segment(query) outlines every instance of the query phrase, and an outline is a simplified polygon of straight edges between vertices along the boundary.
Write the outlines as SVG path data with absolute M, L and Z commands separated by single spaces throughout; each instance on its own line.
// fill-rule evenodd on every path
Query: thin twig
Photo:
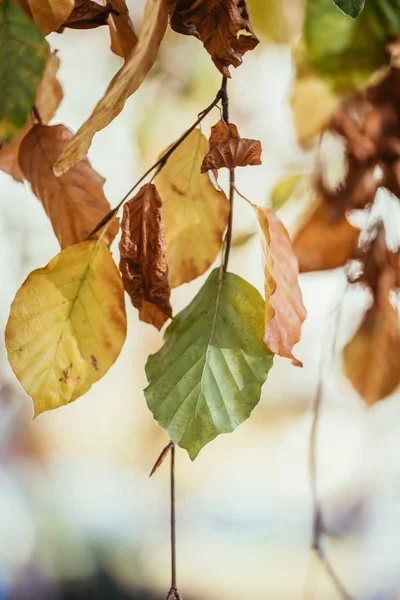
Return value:
M 183 142 L 196 128 L 219 102 L 222 96 L 222 87 L 210 105 L 200 113 L 197 119 L 189 129 L 185 131 L 179 139 L 168 149 L 166 153 L 159 158 L 140 178 L 129 190 L 115 208 L 110 211 L 96 226 L 91 232 L 88 237 L 89 240 L 94 235 L 115 216 L 123 204 L 138 186 L 157 168 L 157 175 L 165 165 L 170 157 Z
M 229 169 L 229 199 L 230 209 L 227 228 L 224 243 L 225 252 L 223 266 L 223 271 L 226 272 L 228 267 L 230 253 L 232 241 L 233 221 L 233 214 L 235 190 L 235 169 Z M 222 117 L 225 123 L 229 124 L 229 97 L 227 89 L 227 85 L 228 79 L 224 76 L 220 90 L 222 107 Z
M 176 600 L 182 600 L 182 597 L 178 589 L 177 582 L 176 553 L 176 509 L 175 486 L 175 445 L 171 440 L 170 457 L 171 455 L 170 472 L 170 519 L 171 541 L 171 587 L 168 593 L 166 600 L 170 600 L 174 598 Z

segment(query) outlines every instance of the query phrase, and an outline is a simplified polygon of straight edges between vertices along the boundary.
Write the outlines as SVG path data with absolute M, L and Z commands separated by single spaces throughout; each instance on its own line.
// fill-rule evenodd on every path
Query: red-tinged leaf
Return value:
M 259 223 L 263 254 L 265 281 L 265 296 L 266 302 L 264 343 L 272 351 L 281 356 L 291 359 L 294 365 L 302 367 L 302 363 L 293 356 L 292 351 L 294 346 L 300 339 L 302 325 L 306 317 L 307 313 L 302 301 L 302 295 L 298 280 L 298 263 L 291 244 L 288 232 L 278 217 L 270 209 L 253 206 Z
M 142 321 L 149 323 L 160 329 L 167 320 L 172 317 L 172 309 L 169 301 L 170 295 L 170 287 L 168 279 L 168 269 L 165 258 L 166 247 L 162 214 L 162 203 L 155 186 L 151 184 L 145 184 L 133 199 L 125 204 L 121 227 L 122 235 L 119 247 L 121 256 L 120 269 L 125 289 L 129 295 L 133 304 L 139 311 L 139 316 Z
M 217 124 L 212 127 L 209 143 L 209 151 L 203 161 L 200 172 L 204 173 L 210 170 L 219 169 L 225 167 L 229 169 L 251 165 L 260 165 L 262 148 L 260 141 L 249 139 L 242 139 L 239 134 L 236 125 L 220 120 Z
M 180 34 L 192 35 L 201 40 L 216 66 L 224 76 L 230 77 L 229 69 L 231 65 L 237 68 L 242 62 L 242 57 L 247 51 L 255 48 L 259 42 L 254 32 L 250 21 L 247 3 L 243 0 L 169 0 L 169 8 L 171 16 L 170 23 L 172 29 Z
M 73 137 L 72 132 L 62 125 L 51 126 L 41 125 L 35 125 L 24 139 L 21 145 L 19 156 L 20 167 L 25 178 L 29 183 L 34 194 L 39 198 L 52 224 L 54 232 L 59 241 L 62 248 L 85 241 L 98 222 L 109 212 L 110 206 L 103 192 L 104 178 L 94 171 L 86 158 L 77 163 L 68 173 L 60 177 L 56 177 L 53 172 L 53 166 L 58 157 Z M 115 219 L 110 224 L 103 238 L 106 243 L 111 243 L 118 230 L 118 223 Z

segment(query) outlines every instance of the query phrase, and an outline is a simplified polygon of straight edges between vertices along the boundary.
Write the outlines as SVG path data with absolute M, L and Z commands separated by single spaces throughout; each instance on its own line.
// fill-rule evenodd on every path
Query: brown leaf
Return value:
M 19 5 L 23 8 L 30 18 L 34 20 L 37 25 L 41 28 L 45 35 L 58 30 L 59 28 L 69 17 L 74 8 L 75 0 L 16 0 Z
M 262 148 L 260 141 L 248 139 L 242 139 L 239 134 L 236 125 L 220 120 L 217 124 L 212 127 L 209 143 L 209 151 L 203 161 L 200 172 L 204 173 L 210 170 L 219 169 L 225 167 L 229 169 L 251 165 L 260 165 Z
M 58 178 L 53 174 L 53 166 L 57 158 L 73 136 L 72 132 L 62 125 L 51 126 L 41 125 L 35 125 L 24 139 L 21 145 L 19 156 L 20 167 L 24 176 L 29 182 L 32 190 L 42 203 L 47 214 L 51 221 L 54 232 L 59 241 L 62 248 L 84 241 L 96 225 L 111 208 L 103 192 L 104 178 L 95 172 L 86 158 L 81 160 L 69 173 Z M 118 230 L 118 225 L 115 219 L 108 228 L 103 239 L 110 244 Z
M 231 65 L 237 68 L 242 62 L 242 57 L 247 51 L 255 48 L 259 42 L 253 30 L 249 17 L 247 3 L 243 0 L 169 0 L 169 8 L 171 16 L 170 24 L 172 29 L 180 34 L 192 35 L 201 40 L 216 66 L 224 76 L 230 77 L 229 69 Z
M 90 29 L 99 27 L 107 24 L 108 17 L 111 13 L 116 12 L 113 6 L 113 3 L 109 1 L 104 5 L 102 5 L 93 0 L 75 0 L 75 6 L 68 19 L 63 22 L 59 32 L 62 32 L 64 28 L 81 29 Z
M 167 320 L 172 317 L 172 310 L 169 299 L 171 290 L 168 279 L 168 269 L 165 258 L 166 247 L 162 214 L 162 203 L 155 186 L 151 184 L 145 184 L 140 190 L 136 196 L 125 204 L 121 226 L 122 234 L 119 246 L 121 258 L 120 263 L 120 269 L 125 289 L 129 295 L 133 304 L 139 311 L 139 319 L 160 329 Z
M 121 69 L 111 81 L 103 97 L 96 106 L 90 117 L 81 127 L 67 146 L 55 165 L 55 173 L 61 174 L 86 155 L 95 133 L 107 126 L 122 110 L 127 99 L 131 95 L 139 88 L 154 63 L 167 26 L 167 0 L 147 0 L 142 28 L 138 42 Z
M 344 214 L 334 219 L 332 207 L 325 202 L 321 201 L 308 220 L 295 235 L 293 241 L 293 247 L 298 259 L 300 272 L 328 270 L 342 267 L 350 258 L 354 257 L 360 230 L 351 225 Z
M 60 62 L 55 53 L 49 55 L 49 58 L 42 79 L 36 91 L 35 106 L 43 124 L 47 124 L 54 115 L 62 99 L 63 95 L 62 88 L 56 77 Z M 20 168 L 18 160 L 19 149 L 23 139 L 34 125 L 34 118 L 30 116 L 25 126 L 17 136 L 12 139 L 9 143 L 3 145 L 0 149 L 0 169 L 11 175 L 17 181 L 22 182 L 24 177 Z
M 293 356 L 292 351 L 294 346 L 300 339 L 302 325 L 306 317 L 307 313 L 302 301 L 302 295 L 298 280 L 299 273 L 297 260 L 291 244 L 288 232 L 281 221 L 270 209 L 253 206 L 259 223 L 264 263 L 266 309 L 265 310 L 265 327 L 264 342 L 266 346 L 276 354 L 291 359 L 294 365 L 302 367 L 302 363 Z
M 392 393 L 400 385 L 400 328 L 398 311 L 390 304 L 389 295 L 392 283 L 389 271 L 380 276 L 378 293 L 371 308 L 366 313 L 360 327 L 353 338 L 345 347 L 343 351 L 344 370 L 347 377 L 357 391 L 370 406 Z

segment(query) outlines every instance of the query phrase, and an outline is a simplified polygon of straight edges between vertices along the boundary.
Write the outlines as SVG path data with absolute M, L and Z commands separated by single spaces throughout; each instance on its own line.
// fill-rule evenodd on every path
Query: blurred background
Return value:
M 339 345 L 349 339 L 367 301 L 363 290 L 347 290 L 344 273 L 340 270 L 300 277 L 308 315 L 296 354 L 305 368 L 295 368 L 287 360 L 276 358 L 259 405 L 249 420 L 231 435 L 217 437 L 192 464 L 185 451 L 177 450 L 178 583 L 185 600 L 302 599 L 334 600 L 340 596 L 309 550 L 312 528 L 312 508 L 308 464 L 312 410 L 321 371 L 325 385 L 318 441 L 318 485 L 325 521 L 331 534 L 324 542 L 329 559 L 353 596 L 371 600 L 395 598 L 400 587 L 400 400 L 397 394 L 368 411 L 342 374 L 340 360 L 332 360 L 331 347 L 334 336 Z M 165 596 L 169 588 L 169 469 L 164 465 L 151 480 L 148 475 L 167 439 L 148 411 L 142 391 L 146 384 L 144 367 L 148 354 L 156 351 L 162 342 L 161 334 L 138 321 L 136 311 L 128 304 L 128 338 L 119 360 L 91 391 L 72 405 L 44 414 L 32 423 L 33 408 L 7 363 L 3 341 L 0 347 L 0 599 L 28 600 L 129 599 L 156 600 Z M 93 167 L 107 179 L 105 192 L 113 207 L 164 148 L 177 138 L 214 97 L 221 78 L 199 41 L 169 32 L 150 76 L 110 126 L 95 136 L 89 155 Z M 248 199 L 266 206 L 275 181 L 287 171 L 309 172 L 314 156 L 298 148 L 289 101 L 293 71 L 289 46 L 280 43 L 278 27 L 276 41 L 264 39 L 254 52 L 246 54 L 243 66 L 232 73 L 230 88 L 232 120 L 239 125 L 242 136 L 262 140 L 263 166 L 237 171 L 237 187 Z M 45 265 L 59 250 L 46 215 L 26 184 L 19 184 L 0 171 L 0 267 L 1 277 L 0 328 L 4 330 L 13 296 L 31 270 Z M 64 99 L 52 123 L 62 123 L 75 130 L 86 119 L 122 61 L 110 52 L 107 28 L 82 31 L 69 30 L 48 36 L 51 46 L 59 51 Z M 253 212 L 238 198 L 236 203 L 235 239 L 231 268 L 262 291 L 263 275 Z M 173 291 L 174 312 L 186 305 L 202 284 L 202 278 Z M 144 1 L 131 0 L 132 19 L 139 27 Z M 216 108 L 202 125 L 205 135 L 220 116 Z M 261 0 L 253 0 L 255 27 L 262 16 Z M 296 223 L 296 211 L 281 214 L 289 229 Z M 299 26 L 296 14 L 291 11 L 295 25 L 289 19 L 284 26 Z

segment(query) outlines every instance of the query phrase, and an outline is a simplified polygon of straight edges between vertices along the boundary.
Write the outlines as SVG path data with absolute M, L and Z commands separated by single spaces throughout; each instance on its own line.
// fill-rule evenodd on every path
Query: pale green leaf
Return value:
M 0 142 L 6 142 L 10 140 L 24 127 L 34 103 L 36 90 L 44 71 L 48 56 L 47 44 L 41 31 L 17 4 L 9 0 L 2 0 L 0 4 Z
M 263 345 L 265 303 L 257 290 L 237 275 L 226 273 L 222 279 L 219 269 L 215 269 L 191 304 L 174 319 L 165 334 L 165 344 L 156 354 L 149 357 L 146 367 L 146 372 L 149 384 L 145 391 L 147 403 L 154 417 L 174 442 L 186 449 L 193 461 L 204 446 L 220 434 L 231 432 L 247 419 L 260 400 L 261 388 L 272 365 L 273 355 L 267 351 Z

